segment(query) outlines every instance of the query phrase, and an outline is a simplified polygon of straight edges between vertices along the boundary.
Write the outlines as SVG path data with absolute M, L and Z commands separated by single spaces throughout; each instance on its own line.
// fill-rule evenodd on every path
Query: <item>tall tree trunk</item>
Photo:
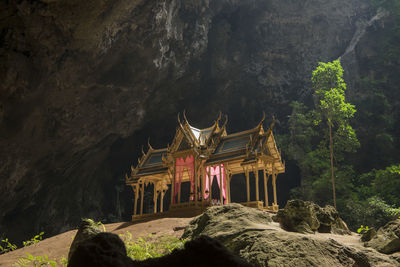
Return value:
M 332 188 L 333 196 L 334 206 L 336 210 L 336 201 L 335 184 L 334 172 L 333 159 L 333 145 L 332 130 L 332 126 L 330 122 L 328 122 L 329 127 L 330 143 L 329 148 L 330 146 L 330 154 L 331 168 L 331 172 Z

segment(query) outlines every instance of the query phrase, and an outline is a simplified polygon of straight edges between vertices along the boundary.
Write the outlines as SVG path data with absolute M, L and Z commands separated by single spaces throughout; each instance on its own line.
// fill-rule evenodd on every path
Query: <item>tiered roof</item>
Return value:
M 190 125 L 184 113 L 184 118 L 183 123 L 180 119 L 178 114 L 178 125 L 172 144 L 166 148 L 160 149 L 154 149 L 149 145 L 148 151 L 144 153 L 136 167 L 132 169 L 131 175 L 127 179 L 127 183 L 135 183 L 142 177 L 151 177 L 153 179 L 170 179 L 171 168 L 173 168 L 174 158 L 190 154 L 197 156 L 204 161 L 204 165 L 210 165 L 222 163 L 228 163 L 233 174 L 242 172 L 244 166 L 256 162 L 263 165 L 271 173 L 273 168 L 276 173 L 284 172 L 285 166 L 281 159 L 281 155 L 277 148 L 272 131 L 273 122 L 267 131 L 264 131 L 263 126 L 264 116 L 260 123 L 254 128 L 249 130 L 227 135 L 226 129 L 227 117 L 225 117 L 225 121 L 221 126 L 221 113 L 212 126 L 204 129 L 199 129 Z

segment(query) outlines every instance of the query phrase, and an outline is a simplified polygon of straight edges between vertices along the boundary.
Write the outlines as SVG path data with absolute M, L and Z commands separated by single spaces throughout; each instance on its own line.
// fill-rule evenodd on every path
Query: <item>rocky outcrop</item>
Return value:
M 93 220 L 89 219 L 83 219 L 73 240 L 71 244 L 68 256 L 68 260 L 70 261 L 72 255 L 80 244 L 81 244 L 92 238 L 98 234 L 102 232 L 101 231 L 98 225 Z
M 279 210 L 274 220 L 280 223 L 282 228 L 288 231 L 303 233 L 313 233 L 317 231 L 321 233 L 348 234 L 351 234 L 344 221 L 340 218 L 338 213 L 335 208 L 331 206 L 327 206 L 323 208 L 312 202 L 300 200 L 289 200 L 284 209 Z
M 218 233 L 226 239 L 237 235 L 239 230 L 245 232 L 251 230 L 257 231 L 258 230 L 265 230 L 269 222 L 272 222 L 271 215 L 265 212 L 263 212 L 257 209 L 245 208 L 240 204 L 232 203 L 232 204 L 221 206 L 217 208 L 209 208 L 204 213 L 193 220 L 185 230 L 182 238 L 196 238 L 202 235 L 205 235 L 215 237 L 215 233 Z
M 367 242 L 369 241 L 377 235 L 377 233 L 375 229 L 374 228 L 370 228 L 370 229 L 365 230 L 361 232 L 362 236 L 361 234 L 361 241 L 363 242 Z
M 192 220 L 184 233 L 183 237 L 195 238 L 202 235 L 207 235 L 220 241 L 233 253 L 242 257 L 253 266 L 368 266 L 399 266 L 397 261 L 374 251 L 370 249 L 365 249 L 361 246 L 345 245 L 342 240 L 351 239 L 350 243 L 358 241 L 357 236 L 328 234 L 329 233 L 302 234 L 282 230 L 278 223 L 272 222 L 268 213 L 249 208 L 236 204 L 230 204 L 222 207 L 211 207 L 206 212 Z
M 396 252 L 400 252 L 400 219 L 398 219 L 388 223 L 384 226 L 379 229 L 376 234 L 375 237 L 370 240 L 366 245 L 371 247 L 382 253 L 389 254 Z
M 120 267 L 129 266 L 135 266 L 132 261 L 127 255 L 126 248 L 124 242 L 116 234 L 108 233 L 98 233 L 90 238 L 82 241 L 74 250 L 70 250 L 69 256 L 68 267 L 78 267 L 82 266 L 93 267 L 97 266 L 101 267 L 110 266 Z

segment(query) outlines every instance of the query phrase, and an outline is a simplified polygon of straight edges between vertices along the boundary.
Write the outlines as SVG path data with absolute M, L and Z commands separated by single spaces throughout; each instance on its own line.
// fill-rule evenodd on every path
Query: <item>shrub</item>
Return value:
M 34 237 L 29 240 L 25 241 L 23 241 L 23 245 L 24 247 L 29 246 L 33 244 L 35 244 L 39 242 L 44 239 L 43 238 L 44 232 L 42 232 L 38 235 L 35 235 Z
M 4 238 L 6 239 L 1 240 L 1 243 L 3 243 L 3 245 L 0 245 L 0 254 L 3 254 L 17 249 L 17 246 L 16 245 L 11 243 L 8 239 L 9 238 Z

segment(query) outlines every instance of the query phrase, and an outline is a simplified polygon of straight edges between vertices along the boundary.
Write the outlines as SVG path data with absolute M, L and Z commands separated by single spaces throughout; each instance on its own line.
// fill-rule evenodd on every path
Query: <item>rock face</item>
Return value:
M 230 115 L 230 131 L 253 127 L 257 123 L 263 110 L 284 122 L 291 111 L 290 102 L 308 95 L 310 73 L 317 63 L 351 54 L 359 39 L 355 38 L 359 21 L 369 20 L 373 16 L 365 0 L 320 0 L 298 1 L 262 0 L 247 1 L 229 0 L 167 0 L 156 1 L 134 0 L 42 1 L 11 0 L 0 2 L 0 168 L 0 211 L 0 228 L 10 239 L 18 241 L 43 231 L 50 235 L 74 228 L 83 217 L 112 221 L 128 217 L 132 212 L 132 193 L 124 185 L 123 177 L 150 135 L 154 146 L 165 146 L 175 131 L 177 112 L 187 109 L 189 119 L 202 127 L 213 121 L 219 109 Z M 281 187 L 284 194 L 289 188 Z M 358 61 L 351 61 L 353 67 Z
M 327 205 L 324 209 L 313 202 L 298 200 L 289 200 L 284 209 L 279 210 L 274 220 L 280 223 L 280 224 L 284 230 L 302 233 L 313 233 L 317 231 L 321 233 L 347 234 L 351 234 L 344 221 L 340 218 L 338 213 L 334 207 Z
M 245 208 L 239 204 L 232 203 L 232 204 L 207 209 L 203 214 L 195 218 L 186 229 L 182 237 L 185 238 L 195 238 L 201 235 L 214 236 L 213 233 L 219 233 L 226 238 L 237 235 L 239 227 L 246 231 L 252 229 L 255 231 L 260 230 L 264 230 L 268 223 L 272 222 L 271 216 L 267 213 L 261 211 L 257 209 Z
M 384 226 L 379 229 L 376 234 L 375 237 L 370 240 L 366 245 L 371 247 L 382 253 L 389 254 L 396 252 L 400 252 L 400 219 L 398 219 L 388 223 Z
M 370 249 L 363 249 L 363 247 L 353 247 L 343 244 L 336 240 L 342 238 L 350 238 L 350 236 L 327 234 L 301 234 L 293 232 L 288 232 L 280 228 L 277 223 L 271 222 L 270 215 L 267 213 L 235 204 L 228 204 L 230 205 L 219 207 L 211 207 L 206 212 L 192 220 L 182 236 L 184 237 L 195 238 L 202 235 L 207 235 L 220 241 L 230 250 L 235 254 L 239 255 L 246 260 L 253 266 L 400 266 L 397 261 L 374 251 Z

